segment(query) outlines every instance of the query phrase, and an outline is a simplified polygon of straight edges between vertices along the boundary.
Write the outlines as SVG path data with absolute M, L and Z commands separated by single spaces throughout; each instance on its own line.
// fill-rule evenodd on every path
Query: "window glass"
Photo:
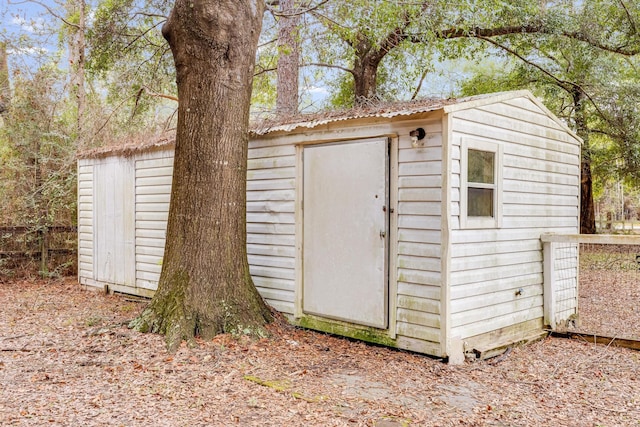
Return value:
M 494 184 L 494 159 L 495 153 L 492 152 L 469 149 L 468 152 L 468 182 L 473 183 L 477 183 Z
M 467 216 L 484 217 L 494 217 L 494 206 L 493 208 L 494 200 L 494 189 L 477 188 L 469 187 L 468 190 L 468 202 Z

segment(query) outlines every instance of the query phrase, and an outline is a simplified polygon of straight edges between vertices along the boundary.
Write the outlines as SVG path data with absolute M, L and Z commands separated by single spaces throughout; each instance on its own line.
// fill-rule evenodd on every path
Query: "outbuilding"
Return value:
M 294 324 L 459 361 L 466 355 L 487 355 L 494 349 L 539 337 L 544 331 L 544 271 L 542 233 L 579 233 L 580 139 L 527 90 L 466 98 L 405 103 L 302 118 L 289 123 L 264 124 L 254 128 L 250 142 L 247 181 L 247 248 L 253 281 L 264 299 Z M 172 177 L 173 146 L 171 139 L 84 152 L 78 159 L 79 282 L 86 286 L 151 297 L 156 288 L 161 268 Z M 565 305 L 574 313 L 577 306 L 577 250 L 573 250 L 566 276 Z

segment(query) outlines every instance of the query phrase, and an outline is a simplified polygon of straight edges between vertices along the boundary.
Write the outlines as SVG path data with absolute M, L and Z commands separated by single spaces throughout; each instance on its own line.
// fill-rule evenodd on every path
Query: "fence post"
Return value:
M 38 230 L 40 243 L 40 275 L 45 276 L 48 272 L 48 266 L 49 244 L 49 229 L 46 225 Z
M 551 330 L 556 328 L 556 291 L 556 276 L 554 258 L 554 254 L 557 244 L 556 242 L 547 241 L 543 241 L 543 287 L 544 309 L 544 324 L 550 326 Z

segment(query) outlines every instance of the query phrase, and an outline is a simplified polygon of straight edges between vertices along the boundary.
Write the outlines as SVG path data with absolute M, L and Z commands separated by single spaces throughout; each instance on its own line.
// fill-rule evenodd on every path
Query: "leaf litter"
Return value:
M 284 426 L 536 426 L 619 426 L 640 425 L 640 351 L 551 337 L 524 347 L 515 348 L 498 362 L 474 361 L 455 367 L 423 355 L 380 347 L 292 327 L 281 320 L 269 326 L 271 337 L 253 341 L 223 334 L 209 341 L 197 340 L 193 346 L 182 345 L 174 355 L 166 352 L 162 336 L 132 332 L 125 325 L 143 309 L 145 302 L 80 289 L 72 278 L 57 281 L 29 280 L 0 283 L 0 426 Z

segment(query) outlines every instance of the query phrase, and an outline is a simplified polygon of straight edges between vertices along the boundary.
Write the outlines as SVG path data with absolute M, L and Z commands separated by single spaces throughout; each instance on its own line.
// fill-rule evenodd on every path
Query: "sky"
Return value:
M 19 67 L 22 73 L 28 70 L 33 72 L 43 61 L 42 55 L 53 55 L 59 51 L 58 36 L 51 27 L 57 24 L 56 20 L 49 14 L 43 5 L 55 9 L 57 6 L 54 0 L 40 0 L 36 2 L 9 0 L 0 0 L 0 39 L 8 43 L 9 64 L 11 71 Z

